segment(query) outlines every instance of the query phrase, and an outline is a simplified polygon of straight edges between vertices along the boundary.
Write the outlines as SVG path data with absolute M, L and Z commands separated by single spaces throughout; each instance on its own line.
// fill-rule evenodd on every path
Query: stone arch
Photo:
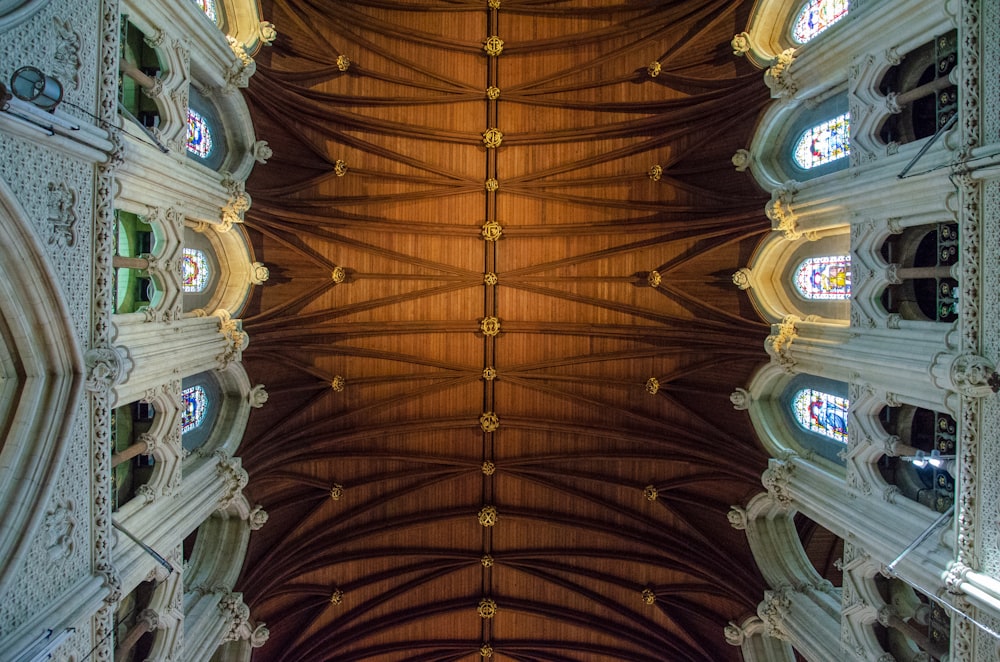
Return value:
M 239 224 L 230 228 L 226 226 L 206 223 L 189 223 L 184 232 L 184 247 L 200 249 L 207 253 L 219 272 L 213 278 L 208 290 L 200 294 L 184 294 L 184 312 L 226 310 L 234 317 L 238 317 L 250 295 L 253 285 L 260 285 L 270 276 L 265 266 L 254 261 L 252 249 L 247 234 Z
M 752 303 L 763 319 L 771 323 L 777 323 L 790 314 L 804 318 L 811 315 L 828 320 L 848 320 L 850 313 L 850 300 L 807 300 L 799 294 L 793 284 L 794 273 L 803 260 L 809 257 L 833 255 L 846 255 L 850 253 L 850 237 L 845 226 L 834 230 L 826 231 L 811 241 L 803 236 L 791 241 L 778 233 L 773 233 L 760 244 L 751 259 L 748 266 L 735 275 L 734 279 L 741 288 L 746 289 Z
M 48 503 L 69 438 L 68 422 L 74 418 L 83 387 L 84 358 L 55 274 L 34 231 L 31 221 L 6 182 L 0 179 L 0 349 L 0 420 L 7 431 L 0 450 L 0 507 L 0 591 L 11 578 L 47 511 L 38 505 Z M 99 352 L 92 352 L 87 363 L 92 366 L 88 382 L 96 390 L 114 371 L 113 361 L 105 365 Z

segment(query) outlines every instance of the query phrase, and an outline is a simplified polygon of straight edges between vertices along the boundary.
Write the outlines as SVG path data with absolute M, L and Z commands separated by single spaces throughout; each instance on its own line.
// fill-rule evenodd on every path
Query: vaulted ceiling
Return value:
M 248 493 L 270 513 L 268 525 L 254 534 L 238 588 L 272 636 L 254 660 L 475 661 L 491 647 L 493 661 L 736 660 L 740 654 L 721 637 L 725 622 L 754 611 L 764 588 L 741 532 L 730 529 L 725 513 L 758 490 L 765 457 L 743 412 L 734 411 L 727 398 L 765 358 L 761 345 L 767 330 L 729 279 L 768 229 L 761 192 L 728 159 L 747 142 L 767 95 L 758 71 L 732 55 L 728 40 L 744 28 L 750 3 L 731 0 L 502 0 L 495 9 L 482 0 L 276 0 L 264 8 L 281 35 L 259 61 L 248 95 L 258 137 L 269 141 L 275 154 L 248 182 L 254 205 L 246 220 L 258 255 L 272 273 L 243 316 L 252 341 L 243 358 L 253 381 L 266 384 L 271 400 L 253 416 L 240 453 L 251 478 Z M 490 35 L 503 39 L 502 54 L 488 57 L 482 46 Z M 482 135 L 493 127 L 503 134 L 499 146 L 487 148 Z M 497 605 L 491 619 L 479 614 L 484 598 Z

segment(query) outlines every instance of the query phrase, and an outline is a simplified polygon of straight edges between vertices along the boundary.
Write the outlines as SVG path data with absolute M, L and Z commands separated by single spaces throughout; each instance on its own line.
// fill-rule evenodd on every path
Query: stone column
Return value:
M 118 316 L 115 321 L 117 345 L 126 352 L 133 367 L 127 379 L 114 387 L 114 407 L 139 399 L 151 389 L 169 381 L 186 378 L 204 371 L 226 368 L 232 361 L 238 361 L 248 343 L 248 336 L 242 330 L 241 320 L 232 320 L 226 313 L 204 317 L 187 317 L 171 322 L 147 322 L 141 314 Z
M 773 362 L 789 372 L 810 374 L 849 383 L 867 383 L 876 388 L 896 395 L 900 401 L 916 406 L 957 415 L 960 395 L 983 397 L 992 392 L 988 383 L 994 374 L 994 367 L 984 357 L 941 350 L 940 339 L 918 331 L 875 329 L 858 330 L 848 326 L 802 320 L 795 316 L 787 316 L 783 322 L 772 326 L 772 333 L 764 342 Z
M 785 461 L 771 459 L 761 481 L 776 500 L 802 513 L 836 535 L 867 550 L 873 559 L 883 565 L 888 565 L 935 521 L 939 515 L 914 502 L 900 498 L 895 502 L 876 496 L 864 497 L 846 485 L 844 479 L 832 470 L 799 457 L 793 457 Z M 927 540 L 901 560 L 895 568 L 896 574 L 932 592 L 944 588 L 943 575 L 953 559 L 953 550 L 940 542 L 940 534 Z
M 217 510 L 226 508 L 241 495 L 249 476 L 242 468 L 240 459 L 220 453 L 210 458 L 199 458 L 184 464 L 184 479 L 175 498 L 157 500 L 141 508 L 121 512 L 118 518 L 121 524 L 140 540 L 159 553 L 176 548 L 193 531 Z M 157 565 L 156 561 L 130 539 L 120 536 L 114 551 L 114 562 L 121 575 L 122 584 L 126 593 L 132 590 Z
M 150 609 L 145 609 L 139 615 L 136 622 L 128 631 L 119 643 L 115 650 L 114 656 L 116 660 L 124 658 L 135 646 L 144 635 L 153 631 L 158 628 L 158 616 L 156 612 Z
M 840 640 L 840 603 L 839 596 L 823 593 L 813 589 L 797 590 L 791 587 L 784 587 L 777 590 L 765 591 L 765 597 L 758 607 L 758 615 L 764 623 L 770 637 L 786 640 L 805 657 L 814 662 L 840 662 L 844 660 Z

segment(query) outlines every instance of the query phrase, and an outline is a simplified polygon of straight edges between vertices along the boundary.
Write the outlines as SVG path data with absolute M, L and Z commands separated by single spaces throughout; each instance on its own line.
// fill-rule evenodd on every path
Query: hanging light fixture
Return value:
M 52 112 L 62 100 L 63 90 L 61 83 L 55 78 L 47 75 L 37 68 L 30 66 L 25 66 L 16 70 L 11 77 L 10 86 L 12 94 L 19 99 L 29 102 L 41 109 Z

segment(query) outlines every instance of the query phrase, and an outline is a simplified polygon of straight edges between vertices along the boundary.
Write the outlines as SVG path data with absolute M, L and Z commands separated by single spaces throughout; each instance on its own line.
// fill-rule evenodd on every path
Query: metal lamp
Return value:
M 19 99 L 30 102 L 39 108 L 50 112 L 54 110 L 62 99 L 63 91 L 61 83 L 55 78 L 47 75 L 37 68 L 30 66 L 24 66 L 15 71 L 11 78 L 10 86 L 12 94 Z

